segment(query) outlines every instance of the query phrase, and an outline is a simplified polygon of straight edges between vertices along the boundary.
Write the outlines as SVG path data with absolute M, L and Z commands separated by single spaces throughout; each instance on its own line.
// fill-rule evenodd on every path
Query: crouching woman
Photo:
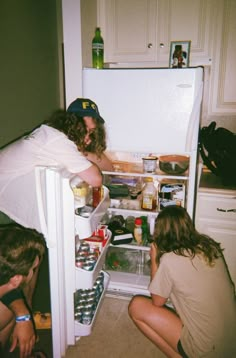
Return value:
M 169 206 L 159 213 L 156 223 L 154 237 L 150 252 L 151 266 L 151 282 L 149 286 L 151 298 L 143 296 L 134 296 L 129 305 L 129 315 L 141 332 L 148 338 L 168 357 L 198 357 L 227 358 L 236 357 L 236 341 L 235 337 L 236 327 L 236 309 L 235 290 L 228 271 L 220 245 L 212 239 L 199 233 L 195 229 L 191 219 L 185 209 L 177 206 Z M 169 298 L 175 310 L 169 308 L 165 305 Z

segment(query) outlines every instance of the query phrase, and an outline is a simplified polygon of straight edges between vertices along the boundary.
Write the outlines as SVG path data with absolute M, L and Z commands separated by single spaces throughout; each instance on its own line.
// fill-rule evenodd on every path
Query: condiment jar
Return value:
M 142 191 L 142 209 L 147 210 L 152 210 L 156 209 L 157 193 L 157 192 L 156 188 L 153 182 L 153 178 L 152 177 L 148 177 L 146 178 L 145 179 L 145 183 L 144 187 Z
M 140 218 L 136 218 L 135 221 L 134 233 L 134 237 L 138 245 L 141 245 L 142 243 L 142 219 Z

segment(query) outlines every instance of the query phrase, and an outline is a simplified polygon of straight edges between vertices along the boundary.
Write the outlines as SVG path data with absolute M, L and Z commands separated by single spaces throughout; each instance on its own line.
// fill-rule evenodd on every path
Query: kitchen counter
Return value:
M 217 193 L 225 193 L 227 192 L 229 194 L 236 195 L 236 185 L 223 185 L 221 178 L 220 178 L 211 172 L 207 169 L 204 168 L 202 172 L 198 191 L 201 192 L 208 192 L 210 191 L 211 193 L 215 191 Z

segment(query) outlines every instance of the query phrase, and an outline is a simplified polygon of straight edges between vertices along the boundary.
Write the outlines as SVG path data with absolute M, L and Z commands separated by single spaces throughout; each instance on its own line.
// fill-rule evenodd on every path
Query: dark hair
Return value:
M 64 133 L 69 139 L 75 143 L 79 151 L 84 153 L 89 152 L 97 154 L 99 157 L 106 148 L 106 140 L 105 129 L 104 125 L 101 121 L 94 118 L 96 124 L 96 128 L 90 135 L 91 140 L 91 144 L 88 146 L 84 143 L 84 139 L 87 134 L 87 130 L 83 118 L 78 116 L 73 113 L 70 113 L 63 110 L 59 110 L 54 112 L 50 118 L 43 123 L 54 128 Z
M 165 253 L 169 252 L 173 252 L 178 255 L 184 256 L 188 256 L 192 258 L 197 254 L 201 254 L 209 265 L 213 265 L 215 260 L 222 255 L 222 250 L 219 243 L 216 242 L 208 236 L 201 234 L 195 229 L 192 221 L 189 215 L 185 209 L 179 206 L 173 206 L 169 206 L 163 209 L 159 214 L 156 221 L 154 236 L 154 241 L 158 248 L 158 252 L 157 261 L 159 262 L 160 257 Z
M 14 224 L 10 224 L 6 225 L 1 225 L 0 228 L 0 286 L 8 282 L 10 278 L 18 274 L 25 276 L 27 276 L 37 256 L 41 259 L 45 251 L 45 241 L 42 234 L 33 229 L 21 227 L 20 225 Z

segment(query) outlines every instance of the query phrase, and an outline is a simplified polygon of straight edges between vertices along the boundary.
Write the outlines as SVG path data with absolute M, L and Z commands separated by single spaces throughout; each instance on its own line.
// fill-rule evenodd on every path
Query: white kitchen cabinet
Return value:
M 236 16 L 236 4 L 235 0 L 218 0 L 217 3 L 218 8 L 215 29 L 213 43 L 214 41 L 214 49 L 212 59 L 212 66 L 210 80 L 210 87 L 209 92 L 210 94 L 208 112 L 211 114 L 236 114 L 236 80 L 235 82 L 236 74 L 236 44 L 235 40 L 236 34 L 236 24 L 235 20 Z
M 211 64 L 213 20 L 215 16 L 216 7 L 214 1 L 210 0 L 203 1 L 199 0 L 192 1 L 184 0 L 175 1 L 171 0 L 98 0 L 98 22 L 101 26 L 105 44 L 105 62 L 118 63 L 125 63 L 134 66 L 147 66 L 169 67 L 169 59 L 170 41 L 187 40 L 191 40 L 191 47 L 190 66 Z
M 195 223 L 198 231 L 208 235 L 220 243 L 224 249 L 224 255 L 231 277 L 236 285 L 236 190 L 226 190 L 214 189 L 200 188 L 197 196 L 196 217 Z

